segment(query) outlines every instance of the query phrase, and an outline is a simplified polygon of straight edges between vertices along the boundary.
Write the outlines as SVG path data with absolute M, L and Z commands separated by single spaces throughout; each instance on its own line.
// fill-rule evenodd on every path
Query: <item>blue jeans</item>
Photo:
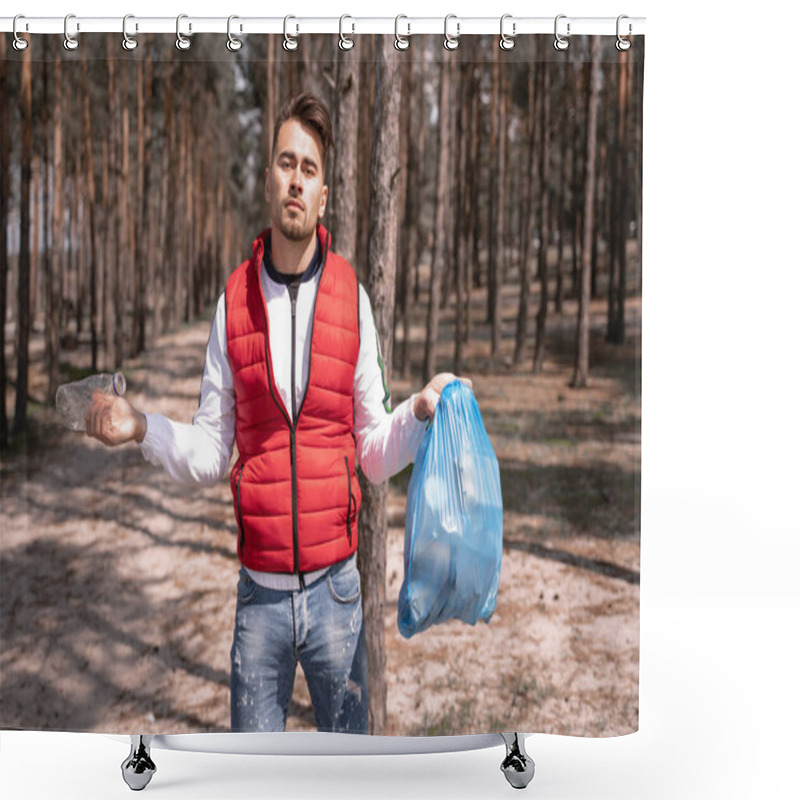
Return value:
M 354 557 L 338 563 L 314 583 L 296 591 L 274 591 L 256 584 L 244 568 L 240 569 L 234 635 L 231 651 L 231 729 L 235 732 L 283 731 L 294 684 L 296 665 L 300 661 L 308 685 L 318 731 L 366 733 L 368 716 L 368 687 L 366 646 L 361 606 L 360 579 Z

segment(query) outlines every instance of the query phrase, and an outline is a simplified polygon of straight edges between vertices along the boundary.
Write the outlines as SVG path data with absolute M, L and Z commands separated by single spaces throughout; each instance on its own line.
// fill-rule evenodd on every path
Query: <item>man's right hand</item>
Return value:
M 86 431 L 88 435 L 99 440 L 108 446 L 115 446 L 132 441 L 142 442 L 148 429 L 145 416 L 133 407 L 127 398 L 96 392 L 93 396 L 86 418 Z

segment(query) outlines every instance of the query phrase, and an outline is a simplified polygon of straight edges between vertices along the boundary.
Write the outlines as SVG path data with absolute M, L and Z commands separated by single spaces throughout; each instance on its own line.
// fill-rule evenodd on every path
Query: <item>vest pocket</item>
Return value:
M 348 497 L 347 518 L 346 522 L 348 539 L 349 544 L 352 545 L 352 525 L 356 510 L 356 503 L 355 498 L 352 492 L 352 479 L 349 464 L 349 460 L 346 455 L 344 459 L 347 478 Z
M 236 506 L 237 525 L 239 530 L 239 547 L 241 553 L 244 547 L 244 528 L 241 510 L 241 482 L 245 464 L 244 461 L 238 468 L 234 476 L 234 483 Z

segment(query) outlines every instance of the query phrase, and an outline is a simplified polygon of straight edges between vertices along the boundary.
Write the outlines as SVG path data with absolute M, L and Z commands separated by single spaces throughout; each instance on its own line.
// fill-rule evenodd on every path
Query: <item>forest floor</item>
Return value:
M 493 365 L 485 326 L 477 327 L 466 349 L 463 373 L 472 378 L 482 415 L 499 460 L 504 501 L 504 550 L 497 611 L 487 626 L 448 622 L 405 641 L 396 628 L 396 601 L 402 580 L 405 497 L 410 469 L 390 481 L 386 612 L 388 734 L 461 733 L 511 729 L 590 736 L 614 736 L 638 729 L 640 397 L 640 299 L 628 300 L 627 344 L 614 347 L 604 342 L 605 306 L 593 303 L 592 359 L 588 389 L 571 390 L 575 305 L 567 302 L 563 316 L 550 315 L 547 358 L 542 375 L 531 373 L 532 346 L 523 366 L 510 365 L 517 308 L 511 291 L 504 299 L 503 354 Z M 229 730 L 229 659 L 237 583 L 236 537 L 227 480 L 209 488 L 178 486 L 143 460 L 136 445 L 111 450 L 86 437 L 60 429 L 53 408 L 32 407 L 29 445 L 4 455 L 0 469 L 0 728 L 169 733 Z M 125 364 L 129 397 L 140 408 L 189 422 L 196 407 L 209 324 L 206 318 L 159 339 L 145 354 Z M 313 713 L 302 673 L 299 669 L 287 729 L 314 729 Z M 451 369 L 454 331 L 452 314 L 441 320 L 439 369 Z M 44 397 L 40 337 L 34 337 L 30 394 Z M 392 381 L 394 405 L 420 388 L 420 379 Z M 422 312 L 412 331 L 415 365 L 421 363 Z M 84 350 L 63 356 L 76 363 L 87 358 Z M 475 293 L 476 320 L 486 300 Z

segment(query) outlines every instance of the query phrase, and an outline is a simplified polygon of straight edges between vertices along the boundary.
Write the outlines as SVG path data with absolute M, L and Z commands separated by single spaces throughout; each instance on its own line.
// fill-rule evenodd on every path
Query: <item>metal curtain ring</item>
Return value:
M 560 14 L 555 17 L 554 31 L 555 35 L 554 46 L 557 51 L 565 51 L 569 46 L 569 39 L 561 36 L 558 30 L 559 20 L 568 18 L 564 14 Z M 567 21 L 567 38 L 570 34 L 570 23 Z
M 71 51 L 76 49 L 79 44 L 78 39 L 69 34 L 68 27 L 69 20 L 77 16 L 74 14 L 69 14 L 65 16 L 64 27 L 64 40 L 63 45 L 66 50 Z M 79 24 L 76 24 L 76 31 L 79 31 Z
M 352 19 L 351 15 L 345 14 L 340 17 L 339 26 L 339 37 L 340 35 L 339 46 L 342 51 L 348 51 L 352 49 L 355 43 L 353 39 L 346 37 L 343 31 L 343 24 L 345 19 Z M 352 27 L 352 32 L 355 33 L 355 25 L 353 22 Z
M 456 50 L 459 46 L 460 26 L 460 22 L 457 21 L 456 26 L 456 33 L 453 37 L 448 31 L 448 24 L 450 19 L 457 18 L 455 14 L 449 14 L 445 17 L 444 26 L 444 34 L 445 38 L 443 44 L 446 49 L 451 51 Z
M 404 51 L 408 49 L 410 45 L 409 37 L 410 35 L 410 23 L 407 23 L 408 33 L 403 37 L 399 32 L 399 23 L 400 19 L 407 19 L 407 16 L 400 14 L 395 19 L 395 39 L 394 46 L 399 51 Z
M 176 48 L 182 51 L 188 50 L 191 45 L 191 40 L 182 34 L 180 28 L 181 20 L 189 17 L 187 14 L 179 14 L 176 20 Z M 189 30 L 191 34 L 191 23 L 189 23 Z
M 227 27 L 227 33 L 228 39 L 226 46 L 229 51 L 234 52 L 240 50 L 243 44 L 242 41 L 233 36 L 231 30 L 231 24 L 234 19 L 239 19 L 239 17 L 235 15 L 228 16 Z M 240 33 L 242 29 L 240 25 Z
M 122 29 L 123 39 L 121 45 L 127 51 L 132 51 L 138 46 L 138 42 L 136 38 L 130 36 L 127 32 L 127 21 L 134 18 L 133 14 L 128 14 L 123 17 Z M 137 32 L 138 30 L 138 24 L 135 25 Z
M 16 51 L 23 51 L 29 46 L 29 41 L 20 37 L 17 30 L 17 22 L 21 19 L 25 19 L 25 15 L 17 14 L 13 20 L 13 46 Z M 28 26 L 26 22 L 26 32 Z
M 632 44 L 629 38 L 624 38 L 620 32 L 620 24 L 623 19 L 629 19 L 627 15 L 620 15 L 617 19 L 616 29 L 617 41 L 615 47 L 621 52 L 629 50 L 631 48 Z M 628 36 L 632 35 L 632 25 L 628 22 Z
M 287 15 L 284 19 L 284 37 L 283 48 L 288 51 L 293 51 L 297 49 L 298 45 L 297 39 L 290 36 L 287 29 L 288 21 L 297 19 L 291 15 Z M 297 31 L 299 34 L 299 26 L 296 26 Z
M 504 32 L 504 24 L 506 19 L 512 18 L 512 14 L 505 14 L 501 17 L 500 24 L 500 37 L 499 44 L 500 48 L 507 51 L 513 49 L 515 45 L 516 27 L 516 23 L 512 21 L 512 32 L 510 36 Z

